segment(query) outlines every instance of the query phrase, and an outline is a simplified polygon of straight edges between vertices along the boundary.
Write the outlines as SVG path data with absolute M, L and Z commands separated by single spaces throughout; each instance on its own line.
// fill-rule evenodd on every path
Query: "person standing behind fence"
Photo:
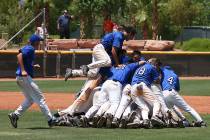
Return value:
M 23 93 L 25 97 L 25 99 L 21 105 L 13 112 L 8 115 L 9 118 L 11 123 L 14 128 L 17 128 L 17 122 L 20 116 L 34 103 L 38 105 L 45 116 L 47 120 L 50 127 L 54 126 L 56 122 L 56 120 L 52 115 L 47 105 L 44 97 L 41 91 L 34 81 L 33 82 L 34 71 L 34 67 L 41 67 L 38 65 L 34 65 L 35 52 L 35 48 L 38 48 L 40 41 L 42 40 L 40 36 L 33 34 L 30 38 L 29 40 L 30 44 L 25 46 L 19 50 L 19 52 L 17 56 L 18 63 L 18 67 L 16 73 L 16 78 L 18 86 L 19 86 Z
M 70 28 L 69 26 L 70 22 L 73 18 L 73 16 L 68 14 L 68 12 L 69 11 L 65 10 L 63 11 L 63 15 L 60 16 L 57 21 L 57 28 L 60 34 L 60 39 L 67 38 L 65 39 L 69 39 L 70 35 Z

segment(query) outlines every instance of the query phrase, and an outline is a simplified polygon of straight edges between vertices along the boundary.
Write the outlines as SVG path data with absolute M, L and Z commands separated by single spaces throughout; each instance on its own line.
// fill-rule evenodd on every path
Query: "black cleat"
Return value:
M 135 122 L 135 121 L 131 123 L 129 123 L 127 124 L 127 128 L 132 128 L 133 129 L 140 128 L 140 122 Z
M 128 120 L 129 122 L 133 122 L 135 118 L 135 117 L 137 114 L 137 112 L 136 111 L 132 111 L 129 115 Z
M 122 118 L 120 124 L 119 123 L 119 128 L 121 128 L 125 129 L 127 126 L 127 122 L 125 118 Z
M 73 76 L 72 71 L 72 69 L 71 68 L 67 68 L 66 71 L 65 77 L 65 81 L 69 80 L 67 79 Z
M 11 113 L 9 114 L 8 115 L 8 116 L 13 127 L 16 128 L 17 128 L 17 122 L 19 118 L 15 113 Z
M 205 122 L 201 121 L 202 122 L 195 122 L 193 126 L 196 127 L 207 127 L 207 124 Z
M 106 122 L 106 117 L 104 116 L 103 115 L 97 123 L 97 127 L 99 128 L 102 128 Z
M 114 118 L 111 124 L 112 127 L 114 128 L 118 128 L 119 126 L 119 119 L 118 118 Z
M 159 128 L 164 126 L 164 122 L 157 117 L 155 116 L 154 115 L 151 119 L 152 126 L 154 127 L 158 127 Z
M 51 127 L 52 127 L 57 125 L 57 119 L 53 117 L 52 119 L 48 121 L 48 126 Z
M 107 114 L 107 118 L 106 125 L 107 128 L 111 128 L 112 126 L 113 115 L 109 114 Z
M 85 128 L 89 126 L 88 123 L 88 119 L 84 116 L 83 115 L 80 119 L 81 126 Z
M 52 115 L 56 118 L 59 118 L 60 116 L 60 114 L 58 112 Z
M 143 120 L 142 127 L 146 129 L 147 129 L 151 128 L 150 120 Z
M 82 69 L 84 75 L 88 75 L 87 74 L 89 70 L 89 67 L 87 65 L 83 65 L 79 67 Z
M 93 127 L 96 128 L 97 128 L 97 124 L 100 119 L 100 116 L 96 115 L 98 116 L 94 116 L 92 120 L 93 124 Z

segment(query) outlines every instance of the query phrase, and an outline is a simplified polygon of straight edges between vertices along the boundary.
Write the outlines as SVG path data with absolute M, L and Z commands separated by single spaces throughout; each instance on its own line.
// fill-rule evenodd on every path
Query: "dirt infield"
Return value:
M 58 93 L 46 93 L 45 95 L 47 103 L 48 104 L 50 109 L 55 110 L 59 109 L 63 109 L 67 107 L 73 102 L 74 98 L 74 94 Z M 0 110 L 13 110 L 24 100 L 24 96 L 20 93 L 16 92 L 0 92 Z M 193 107 L 200 113 L 205 114 L 210 114 L 210 96 L 184 96 L 184 99 Z M 38 106 L 37 105 L 33 105 L 31 108 L 31 110 L 39 110 Z

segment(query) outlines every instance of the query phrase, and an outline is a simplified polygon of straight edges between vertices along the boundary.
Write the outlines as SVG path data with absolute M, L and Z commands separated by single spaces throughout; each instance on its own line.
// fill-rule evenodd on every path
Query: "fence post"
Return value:
M 60 65 L 61 55 L 60 50 L 57 54 L 56 59 L 56 77 L 59 78 L 60 78 Z
M 76 54 L 74 49 L 72 56 L 72 69 L 75 69 L 75 64 Z
M 43 76 L 46 77 L 46 67 L 47 63 L 46 65 L 47 61 L 47 51 L 44 51 L 43 58 Z

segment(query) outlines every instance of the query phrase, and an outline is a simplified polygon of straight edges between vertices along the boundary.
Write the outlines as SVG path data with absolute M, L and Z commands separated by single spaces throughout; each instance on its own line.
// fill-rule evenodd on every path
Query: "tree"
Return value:
M 10 0 L 6 0 L 8 1 L 2 1 L 0 4 L 0 14 L 1 12 L 0 21 L 0 31 L 8 33 L 9 37 L 9 38 L 13 36 L 16 33 L 32 19 L 32 14 L 31 10 L 26 7 L 20 9 L 18 6 L 18 2 L 16 1 Z M 13 41 L 13 42 L 18 43 L 22 41 L 24 33 L 20 33 Z M 29 28 L 27 28 L 24 32 L 30 31 L 29 30 Z
M 184 26 L 189 26 L 193 24 L 193 22 L 199 14 L 198 2 L 197 1 L 195 2 L 191 0 L 170 0 L 168 4 L 168 11 L 171 19 L 174 24 L 179 27 L 180 31 L 182 31 Z

